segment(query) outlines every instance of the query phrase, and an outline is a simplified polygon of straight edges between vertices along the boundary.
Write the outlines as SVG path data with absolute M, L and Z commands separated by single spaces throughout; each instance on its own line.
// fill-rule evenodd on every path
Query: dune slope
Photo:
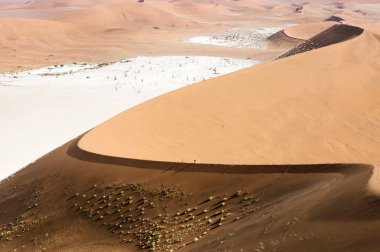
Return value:
M 327 21 L 323 22 L 316 22 L 300 24 L 295 26 L 288 27 L 284 30 L 284 34 L 292 38 L 306 40 L 320 33 L 334 25 L 338 23 L 336 22 L 330 21 Z
M 77 148 L 75 140 L 54 151 L 0 184 L 0 224 L 0 247 L 6 251 L 22 248 L 31 251 L 43 250 L 76 251 L 133 251 L 154 249 L 160 251 L 179 249 L 183 251 L 250 250 L 264 247 L 271 250 L 292 251 L 298 250 L 317 251 L 359 251 L 376 251 L 380 245 L 377 235 L 379 231 L 380 211 L 379 197 L 367 189 L 368 178 L 372 175 L 373 165 L 354 164 L 238 166 L 189 165 L 180 163 L 150 162 L 109 157 L 88 153 Z

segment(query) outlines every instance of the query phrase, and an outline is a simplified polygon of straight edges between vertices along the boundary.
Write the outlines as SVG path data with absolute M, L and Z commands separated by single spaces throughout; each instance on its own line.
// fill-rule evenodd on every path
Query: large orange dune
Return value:
M 261 65 L 197 84 L 159 97 L 125 112 L 90 131 L 79 141 L 79 147 L 87 151 L 104 155 L 145 160 L 154 160 L 176 162 L 223 164 L 266 164 L 356 162 L 380 163 L 380 138 L 379 106 L 380 78 L 378 74 L 380 67 L 380 44 L 378 38 L 366 30 L 361 36 L 348 41 Z

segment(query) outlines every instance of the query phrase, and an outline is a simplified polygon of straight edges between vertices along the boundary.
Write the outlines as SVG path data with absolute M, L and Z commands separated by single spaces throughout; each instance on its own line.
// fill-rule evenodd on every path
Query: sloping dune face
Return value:
M 296 26 L 287 27 L 284 31 L 285 34 L 290 37 L 293 38 L 305 40 L 310 38 L 320 33 L 329 28 L 335 24 L 338 24 L 335 22 L 330 21 L 326 21 L 324 22 L 320 22 L 310 23 L 300 24 Z
M 127 111 L 92 130 L 82 137 L 78 145 L 83 150 L 103 155 L 135 159 L 194 163 L 229 164 L 265 164 L 351 162 L 362 162 L 379 163 L 380 159 L 380 106 L 380 74 L 380 42 L 372 33 L 364 31 L 359 37 L 334 45 L 258 66 L 194 85 L 162 96 Z

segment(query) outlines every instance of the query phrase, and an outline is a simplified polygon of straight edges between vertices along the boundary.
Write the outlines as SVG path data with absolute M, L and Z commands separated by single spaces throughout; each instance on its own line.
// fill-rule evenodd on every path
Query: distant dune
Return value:
M 230 28 L 243 26 L 256 19 L 262 19 L 265 14 L 257 5 L 250 3 L 244 9 L 239 3 L 234 6 L 228 2 L 218 4 L 194 1 L 147 1 L 141 4 L 134 0 L 120 1 L 32 1 L 27 4 L 23 3 L 14 3 L 10 5 L 0 5 L 0 31 L 2 35 L 0 39 L 0 71 L 14 71 L 55 64 L 70 63 L 77 61 L 93 61 L 100 62 L 116 61 L 126 57 L 132 57 L 142 55 L 166 55 L 170 54 L 183 55 L 206 55 L 205 48 L 183 42 L 182 37 L 216 31 L 223 31 Z M 210 47 L 207 51 L 207 55 L 222 56 L 236 56 L 244 58 L 260 56 L 264 53 L 243 49 Z M 277 23 L 271 20 L 262 23 L 272 27 Z M 273 53 L 278 53 L 279 49 L 274 48 Z
M 82 25 L 87 25 L 87 27 L 93 27 L 101 32 L 101 31 L 113 29 L 124 29 L 128 31 L 144 29 L 151 31 L 154 26 L 164 29 L 183 29 L 186 27 L 197 25 L 189 18 L 181 17 L 169 12 L 162 6 L 156 6 L 149 3 L 127 2 L 122 4 L 112 5 L 107 4 L 94 6 L 82 12 L 69 14 L 59 18 L 59 20 L 69 23 L 81 24 Z M 96 20 L 96 25 L 94 25 L 94 20 Z
M 291 38 L 306 39 L 315 35 L 328 27 L 329 23 L 318 23 L 334 15 L 338 15 L 354 26 L 357 21 L 361 24 L 376 22 L 378 16 L 374 7 L 368 4 L 346 3 L 344 10 L 337 8 L 334 0 L 321 3 L 310 2 L 302 4 L 302 12 L 294 11 L 301 6 L 290 1 L 251 1 L 247 0 L 210 2 L 206 1 L 172 1 L 156 0 L 139 3 L 134 0 L 121 1 L 89 0 L 78 1 L 64 0 L 40 1 L 5 1 L 0 4 L 0 31 L 2 35 L 0 41 L 0 71 L 16 71 L 38 67 L 77 61 L 117 61 L 123 58 L 144 55 L 166 55 L 170 54 L 185 55 L 207 55 L 219 56 L 258 57 L 268 58 L 262 51 L 237 48 L 224 48 L 200 46 L 182 42 L 184 37 L 228 30 L 238 27 L 248 27 L 255 23 L 254 28 L 277 27 L 287 24 L 302 24 L 296 28 L 287 28 L 284 32 Z M 273 56 L 294 45 L 285 43 L 267 49 L 265 53 Z

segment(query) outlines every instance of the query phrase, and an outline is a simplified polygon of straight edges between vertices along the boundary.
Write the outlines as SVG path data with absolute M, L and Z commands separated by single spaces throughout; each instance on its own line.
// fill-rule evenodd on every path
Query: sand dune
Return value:
M 184 56 L 162 56 L 160 57 L 143 57 L 131 58 L 112 64 L 92 64 L 80 63 L 69 65 L 59 65 L 12 74 L 0 74 L 0 130 L 1 134 L 0 151 L 0 166 L 7 169 L 0 169 L 0 181 L 23 167 L 82 133 L 128 108 L 159 95 L 181 87 L 260 63 L 256 61 L 228 58 Z
M 303 40 L 290 37 L 287 34 L 286 35 L 284 30 L 281 30 L 272 35 L 267 38 L 267 40 L 272 46 L 283 47 L 288 48 L 290 44 L 291 46 L 291 48 L 305 41 Z
M 375 95 L 380 91 L 378 85 L 379 40 L 368 31 L 358 37 L 345 42 L 265 64 L 204 82 L 159 97 L 125 112 L 90 131 L 79 142 L 80 148 L 90 152 L 111 156 L 150 160 L 196 163 L 227 164 L 303 163 L 360 162 L 379 163 L 377 133 L 380 126 L 377 120 L 379 98 Z M 350 62 L 356 62 L 354 68 Z

